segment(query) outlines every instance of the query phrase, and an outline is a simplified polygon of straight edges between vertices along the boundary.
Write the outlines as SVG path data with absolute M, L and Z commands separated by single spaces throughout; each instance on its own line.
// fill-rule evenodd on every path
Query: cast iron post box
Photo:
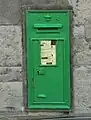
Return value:
M 28 108 L 33 109 L 42 109 L 40 108 L 47 109 L 68 109 L 68 111 L 71 107 L 70 98 L 70 38 L 70 17 L 68 9 L 64 11 L 60 10 L 34 10 L 28 11 L 27 9 L 26 14 L 26 39 L 27 59 L 27 70 L 28 90 Z

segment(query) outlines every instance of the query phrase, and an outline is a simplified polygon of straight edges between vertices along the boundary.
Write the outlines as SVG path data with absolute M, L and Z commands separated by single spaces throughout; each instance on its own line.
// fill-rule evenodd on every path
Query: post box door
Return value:
M 48 41 L 38 40 L 40 41 L 34 40 L 36 41 L 33 41 L 33 56 L 34 74 L 33 78 L 34 82 L 34 98 L 35 104 L 42 104 L 47 106 L 47 105 L 52 103 L 58 105 L 58 104 L 60 105 L 63 100 L 63 41 L 52 40 Z M 50 45 L 53 43 L 54 41 L 54 45 Z M 37 51 L 37 55 L 36 53 Z
M 64 99 L 64 93 L 65 95 L 64 86 L 64 53 L 64 39 L 53 39 L 55 40 L 47 39 L 49 40 L 41 39 L 31 39 L 32 43 L 32 58 L 33 62 L 32 67 L 33 76 L 32 80 L 33 102 L 32 108 L 60 108 L 58 109 L 64 108 L 68 109 L 70 108 L 69 103 L 67 103 Z M 66 95 L 68 96 L 69 92 L 70 91 L 66 91 Z

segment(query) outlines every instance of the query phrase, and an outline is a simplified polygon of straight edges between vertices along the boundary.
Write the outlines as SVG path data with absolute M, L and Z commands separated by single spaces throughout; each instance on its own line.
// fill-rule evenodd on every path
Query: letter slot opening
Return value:
M 60 33 L 60 28 L 61 30 L 62 26 L 61 24 L 55 24 L 57 25 L 53 24 L 46 24 L 48 25 L 44 24 L 35 24 L 34 27 L 37 31 L 37 32 L 42 33 Z

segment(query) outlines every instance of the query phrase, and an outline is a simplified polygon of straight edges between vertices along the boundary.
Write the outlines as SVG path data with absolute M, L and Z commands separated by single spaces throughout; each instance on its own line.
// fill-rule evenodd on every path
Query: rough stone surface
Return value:
M 76 26 L 78 24 L 78 25 L 83 25 L 88 18 L 91 18 L 91 14 L 90 13 L 91 13 L 91 1 L 90 0 L 87 0 L 85 1 L 85 0 L 78 0 L 75 4 L 76 7 L 74 7 L 75 17 L 74 17 L 75 22 L 74 22 Z M 73 0 L 72 0 L 73 1 Z M 75 1 L 75 0 L 74 1 Z
M 9 25 L 11 26 L 0 26 L 0 66 L 21 66 L 22 60 L 22 47 L 21 43 L 22 45 L 21 40 L 22 42 L 21 37 L 21 28 L 19 26 L 15 26 L 11 25 L 13 26 Z
M 85 113 L 91 113 L 91 106 L 90 108 L 91 100 L 90 102 L 91 96 L 90 97 L 91 88 L 91 84 L 90 86 L 91 80 L 91 47 L 91 14 L 91 1 L 89 0 L 69 0 L 70 3 L 73 7 L 74 12 L 73 17 L 74 17 L 73 28 L 73 53 L 72 51 L 73 57 L 73 63 L 74 67 L 73 76 L 73 82 L 74 96 L 73 101 L 74 105 L 73 109 L 73 113 L 78 113 L 76 114 Z
M 79 52 L 83 52 L 86 51 L 84 52 L 89 51 L 89 46 L 87 42 L 86 43 L 85 39 L 81 38 L 74 38 L 73 45 L 73 49 L 74 57 L 77 57 L 75 55 L 79 53 Z
M 22 81 L 22 71 L 21 67 L 0 67 L 0 82 L 11 82 L 18 81 Z
M 90 40 L 91 38 L 91 18 L 89 18 L 87 22 L 86 20 L 85 27 L 85 36 L 86 40 Z
M 78 66 L 87 66 L 87 65 L 91 66 L 91 51 L 87 50 L 89 51 L 85 51 L 85 49 L 83 52 L 79 52 L 74 55 L 74 59 L 73 59 L 75 64 Z
M 82 65 L 85 66 L 83 65 L 87 66 L 85 65 L 90 65 L 91 60 L 90 59 L 90 48 L 89 50 L 90 47 L 88 43 L 85 38 L 85 29 L 83 25 L 79 26 L 74 26 L 73 31 L 73 39 L 72 43 L 73 49 L 72 53 L 73 57 L 73 64 L 78 67 Z
M 73 34 L 74 38 L 84 38 L 85 36 L 84 32 L 85 34 L 84 27 L 85 26 L 74 26 L 73 30 Z
M 26 5 L 37 4 L 35 5 L 42 4 L 57 4 L 57 2 L 60 3 L 66 4 L 67 2 L 66 1 L 68 0 L 6 0 L 8 1 L 4 0 L 1 0 L 0 3 L 0 24 L 13 24 L 11 25 L 15 24 L 19 24 L 21 21 L 21 7 L 22 5 Z
M 76 4 L 77 0 L 69 0 L 69 2 L 73 7 L 74 9 L 76 6 Z
M 1 0 L 0 3 L 0 24 L 18 24 L 21 18 L 20 13 L 21 0 L 6 0 L 8 1 L 4 0 Z
M 55 2 L 55 0 L 50 0 L 52 1 L 48 0 L 22 0 L 22 5 L 37 4 L 40 4 L 38 3 L 43 4 L 49 4 L 53 2 Z
M 22 97 L 22 82 L 3 82 L 5 83 L 0 83 L 0 111 L 17 111 L 22 110 L 23 103 L 22 100 L 23 100 Z
M 85 39 L 89 46 L 90 51 L 91 49 L 91 18 L 87 18 L 89 19 L 85 22 Z
M 81 67 L 74 70 L 74 75 L 73 73 L 74 79 L 74 112 L 79 113 L 91 113 L 91 93 L 90 95 L 91 91 L 91 65 L 90 67 L 88 66 L 86 67 Z

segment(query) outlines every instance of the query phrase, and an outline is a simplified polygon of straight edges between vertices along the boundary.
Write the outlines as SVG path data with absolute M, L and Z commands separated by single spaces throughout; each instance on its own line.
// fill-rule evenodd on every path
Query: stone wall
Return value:
M 23 5 L 36 4 L 57 4 L 60 2 L 65 2 L 63 3 L 67 5 L 66 0 L 37 0 L 1 0 L 0 3 L 0 111 L 4 113 L 8 111 L 10 112 L 11 111 L 15 113 L 17 112 L 23 114 L 24 114 L 23 107 L 24 109 L 23 100 L 23 87 L 22 80 L 23 82 L 22 73 L 22 38 L 21 17 L 21 6 Z M 73 49 L 72 53 L 73 79 L 73 100 L 73 112 L 69 114 L 89 113 L 91 113 L 91 20 L 91 0 L 69 0 L 69 4 L 73 6 L 74 13 L 73 18 L 74 18 L 73 25 L 73 32 L 72 43 Z M 60 115 L 60 113 L 36 113 L 37 116 L 38 115 L 50 116 L 51 115 Z M 31 113 L 28 113 L 33 116 L 35 115 L 36 114 Z
M 91 8 L 91 1 L 89 0 L 73 0 L 71 3 L 73 4 L 74 10 L 74 21 L 73 26 L 74 24 L 73 35 L 74 35 L 73 38 L 74 43 L 73 46 L 73 65 L 74 69 L 73 73 L 74 89 L 74 112 L 77 113 L 90 113 L 91 111 L 91 100 L 90 102 L 91 97 L 90 93 L 91 89 L 91 57 L 90 41 L 91 37 L 90 35 L 91 29 L 91 21 L 90 23 L 91 15 L 90 16 Z

